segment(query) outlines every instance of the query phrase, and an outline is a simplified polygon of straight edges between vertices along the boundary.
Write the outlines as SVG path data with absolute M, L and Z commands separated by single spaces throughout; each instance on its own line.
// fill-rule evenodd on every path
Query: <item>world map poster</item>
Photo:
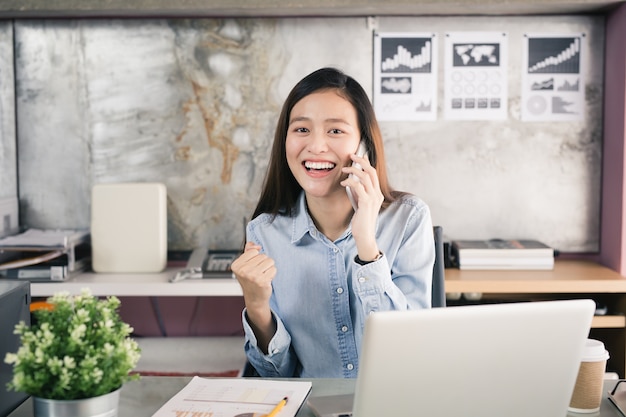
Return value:
M 455 32 L 445 34 L 444 48 L 445 52 L 444 65 L 444 114 L 446 119 L 465 120 L 503 120 L 507 118 L 508 83 L 507 74 L 507 61 L 508 43 L 507 34 L 502 32 Z

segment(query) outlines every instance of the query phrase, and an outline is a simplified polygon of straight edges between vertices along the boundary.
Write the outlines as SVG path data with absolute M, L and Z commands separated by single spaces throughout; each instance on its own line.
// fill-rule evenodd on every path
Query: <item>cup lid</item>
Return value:
M 609 354 L 604 345 L 601 341 L 593 339 L 587 339 L 585 345 L 584 351 L 583 352 L 582 361 L 589 361 L 589 362 L 606 360 L 609 358 Z

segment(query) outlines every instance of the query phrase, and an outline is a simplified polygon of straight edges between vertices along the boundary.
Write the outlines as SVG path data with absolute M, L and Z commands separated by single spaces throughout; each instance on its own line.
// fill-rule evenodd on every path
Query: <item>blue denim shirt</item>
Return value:
M 260 374 L 267 377 L 354 378 L 358 372 L 359 354 L 366 315 L 376 311 L 430 308 L 431 298 L 432 273 L 435 255 L 431 215 L 428 206 L 415 196 L 408 195 L 393 203 L 379 215 L 376 234 L 377 243 L 384 256 L 378 260 L 363 266 L 354 261 L 357 251 L 350 227 L 335 242 L 331 241 L 318 231 L 308 213 L 303 192 L 292 216 L 275 216 L 261 214 L 247 225 L 247 239 L 261 245 L 263 252 L 275 260 L 277 273 L 272 283 L 273 292 L 269 302 L 278 329 L 269 344 L 267 356 L 258 348 L 255 336 L 246 318 L 245 309 L 242 315 L 246 339 L 245 348 L 248 359 Z

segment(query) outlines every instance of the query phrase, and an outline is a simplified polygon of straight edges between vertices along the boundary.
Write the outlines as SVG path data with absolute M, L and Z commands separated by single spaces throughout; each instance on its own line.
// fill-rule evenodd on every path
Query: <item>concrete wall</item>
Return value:
M 13 32 L 11 23 L 4 22 L 0 22 L 0 199 L 5 198 L 16 197 L 17 191 L 16 139 L 15 106 L 13 59 Z
M 309 72 L 326 64 L 340 67 L 358 79 L 371 95 L 372 77 L 372 27 L 366 18 L 219 19 L 20 20 L 15 22 L 15 65 L 20 200 L 24 227 L 89 227 L 90 187 L 99 182 L 136 181 L 163 181 L 168 187 L 169 247 L 184 250 L 202 243 L 217 248 L 239 246 L 243 236 L 242 218 L 250 214 L 259 193 L 279 106 L 293 84 Z M 442 225 L 448 238 L 535 237 L 567 252 L 598 251 L 601 185 L 604 18 L 600 16 L 559 16 L 469 17 L 379 17 L 377 30 L 433 32 L 490 30 L 506 31 L 510 40 L 508 120 L 501 122 L 470 121 L 382 122 L 392 183 L 398 188 L 416 193 L 431 206 L 435 223 Z M 585 32 L 588 44 L 585 69 L 586 115 L 584 122 L 530 123 L 520 121 L 521 49 L 523 33 L 558 33 Z M 442 102 L 444 73 L 440 73 L 439 93 Z

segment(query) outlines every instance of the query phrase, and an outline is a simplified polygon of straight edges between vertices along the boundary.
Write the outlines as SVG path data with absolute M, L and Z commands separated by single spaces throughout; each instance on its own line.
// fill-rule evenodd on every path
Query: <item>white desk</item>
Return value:
M 126 383 L 121 391 L 119 410 L 119 417 L 150 417 L 164 404 L 190 381 L 191 377 L 143 377 L 139 380 Z M 354 392 L 355 379 L 308 379 L 314 383 L 310 397 L 340 394 L 349 394 Z M 622 417 L 620 413 L 606 397 L 606 392 L 613 387 L 616 381 L 605 381 L 604 396 L 599 413 L 587 414 L 591 417 Z M 33 417 L 32 403 L 30 398 L 7 417 Z M 305 403 L 295 417 L 315 417 L 309 406 Z M 585 416 L 585 414 L 568 413 L 566 417 Z M 416 393 L 416 404 L 419 404 L 419 393 Z M 501 415 L 506 415 L 505 409 Z
M 78 294 L 84 288 L 89 288 L 95 296 L 115 295 L 120 297 L 125 296 L 242 296 L 241 288 L 237 280 L 232 278 L 189 279 L 174 283 L 168 282 L 181 268 L 168 268 L 164 272 L 147 274 L 131 273 L 119 273 L 115 274 L 103 273 L 84 273 L 62 282 L 31 282 L 31 297 L 48 297 L 59 291 L 66 291 L 72 294 Z
M 143 377 L 139 380 L 128 382 L 123 386 L 120 397 L 118 417 L 150 417 L 174 395 L 180 391 L 192 379 L 188 377 Z M 355 379 L 310 379 L 314 384 L 310 395 L 315 396 L 339 394 L 348 394 L 354 392 Z M 33 417 L 32 399 L 28 399 L 7 417 Z M 314 417 L 313 413 L 305 403 L 295 417 Z

